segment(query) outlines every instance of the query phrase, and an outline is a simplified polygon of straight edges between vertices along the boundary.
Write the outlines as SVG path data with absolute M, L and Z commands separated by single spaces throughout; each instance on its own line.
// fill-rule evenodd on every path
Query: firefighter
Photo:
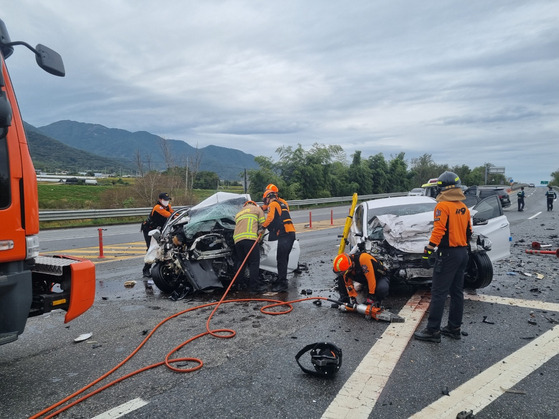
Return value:
M 158 199 L 146 221 L 142 225 L 142 230 L 147 248 L 149 249 L 151 237 L 149 236 L 148 232 L 157 228 L 161 229 L 167 220 L 174 212 L 170 204 L 171 199 L 168 193 L 163 192 L 159 194 Z M 150 269 L 152 264 L 145 263 L 143 269 L 143 277 L 151 277 Z
M 373 256 L 365 252 L 359 252 L 352 254 L 342 253 L 336 256 L 333 265 L 333 270 L 338 276 L 338 287 L 341 302 L 348 302 L 357 303 L 356 298 L 358 292 L 355 290 L 354 281 L 368 286 L 368 294 L 364 304 L 380 307 L 381 301 L 388 295 L 389 289 L 389 283 L 384 265 Z
M 277 196 L 278 201 L 283 202 L 287 207 L 289 210 L 289 207 L 286 201 L 279 196 L 279 190 L 277 186 L 273 184 L 268 184 L 266 187 L 265 191 L 272 190 L 270 191 L 274 192 Z M 263 211 L 267 211 L 268 209 L 268 204 L 264 203 L 261 207 Z
M 263 195 L 263 202 L 269 209 L 268 214 L 262 226 L 268 229 L 269 233 L 269 241 L 278 241 L 277 250 L 277 258 L 278 280 L 272 285 L 272 291 L 282 292 L 286 292 L 288 288 L 287 276 L 287 272 L 289 257 L 293 244 L 296 238 L 296 232 L 289 212 L 289 208 L 286 202 L 278 198 L 277 192 L 270 190 L 266 190 Z
M 439 343 L 441 339 L 441 334 L 456 339 L 461 339 L 461 327 L 463 316 L 464 297 L 463 293 L 464 273 L 468 263 L 468 246 L 471 235 L 470 211 L 462 201 L 466 199 L 460 187 L 461 182 L 458 176 L 452 172 L 446 171 L 439 176 L 437 183 L 441 190 L 436 199 L 438 202 L 434 210 L 434 227 L 428 243 L 424 251 L 426 258 L 437 248 L 431 287 L 431 300 L 429 310 L 428 322 L 425 329 L 414 333 L 415 339 Z M 450 300 L 447 326 L 440 330 L 446 299 L 450 293 Z
M 236 224 L 233 237 L 235 244 L 239 268 L 248 255 L 246 263 L 249 269 L 249 278 L 248 289 L 250 293 L 258 293 L 263 291 L 264 286 L 259 280 L 260 246 L 256 244 L 259 235 L 262 231 L 262 225 L 265 220 L 264 212 L 254 201 L 250 200 L 245 202 L 242 209 L 236 214 L 235 219 Z

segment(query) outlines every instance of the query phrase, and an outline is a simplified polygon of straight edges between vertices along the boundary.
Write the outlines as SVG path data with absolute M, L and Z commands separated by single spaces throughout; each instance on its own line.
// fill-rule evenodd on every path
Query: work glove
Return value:
M 424 268 L 428 268 L 432 267 L 431 261 L 432 255 L 435 249 L 429 246 L 425 246 L 424 248 L 424 252 L 422 258 L 422 265 Z

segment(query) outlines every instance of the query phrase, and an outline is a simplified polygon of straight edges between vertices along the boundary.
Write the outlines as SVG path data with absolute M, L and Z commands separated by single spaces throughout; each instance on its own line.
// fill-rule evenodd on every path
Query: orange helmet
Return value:
M 243 205 L 243 207 L 249 204 L 256 206 L 258 205 L 254 202 L 255 201 L 250 200 L 246 201 Z
M 268 189 L 264 192 L 263 196 L 263 200 L 267 199 L 268 198 L 275 197 L 277 196 L 275 192 L 272 190 Z
M 273 184 L 269 184 L 268 186 L 267 184 L 266 190 L 270 190 L 276 193 L 280 192 L 279 191 L 277 186 Z
M 336 256 L 333 263 L 333 271 L 337 273 L 345 272 L 351 268 L 353 264 L 349 255 L 345 253 L 343 253 Z

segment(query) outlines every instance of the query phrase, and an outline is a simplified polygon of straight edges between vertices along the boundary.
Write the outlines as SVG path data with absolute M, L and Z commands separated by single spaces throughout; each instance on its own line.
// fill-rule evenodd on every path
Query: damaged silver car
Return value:
M 395 281 L 412 285 L 430 284 L 432 276 L 432 264 L 426 265 L 423 256 L 424 246 L 428 243 L 433 227 L 433 213 L 436 203 L 435 199 L 425 196 L 407 196 L 373 200 L 364 202 L 358 205 L 355 210 L 348 240 L 352 252 L 359 250 L 367 251 L 382 261 L 387 270 L 391 282 Z M 471 208 L 473 233 L 469 250 L 470 259 L 465 276 L 464 288 L 472 289 L 483 288 L 491 283 L 493 276 L 493 262 L 510 256 L 510 225 L 502 209 L 499 198 L 495 195 L 479 201 Z

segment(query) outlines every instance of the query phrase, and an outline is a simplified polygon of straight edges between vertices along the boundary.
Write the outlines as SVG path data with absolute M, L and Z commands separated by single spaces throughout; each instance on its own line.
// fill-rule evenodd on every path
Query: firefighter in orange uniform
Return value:
M 361 252 L 353 254 L 342 253 L 336 256 L 333 265 L 333 271 L 338 274 L 338 288 L 340 295 L 340 301 L 345 303 L 349 302 L 356 303 L 357 293 L 354 286 L 354 281 L 368 286 L 368 295 L 364 304 L 371 305 L 379 307 L 383 299 L 387 296 L 389 289 L 389 283 L 388 279 L 385 275 L 386 271 L 381 262 L 371 255 L 365 252 Z
M 468 249 L 469 241 L 472 233 L 469 208 L 462 202 L 466 199 L 460 187 L 461 183 L 459 177 L 453 172 L 446 171 L 439 176 L 437 184 L 441 190 L 437 197 L 437 204 L 434 210 L 434 226 L 429 242 L 424 251 L 427 256 L 437 248 L 431 288 L 431 300 L 427 325 L 425 329 L 414 333 L 415 339 L 437 343 L 441 341 L 441 334 L 454 339 L 461 339 L 461 327 L 463 316 L 464 297 L 463 292 L 464 274 L 469 260 Z M 450 295 L 448 322 L 444 328 L 440 329 L 447 295 Z
M 171 199 L 168 193 L 164 192 L 159 194 L 158 202 L 154 206 L 148 218 L 142 226 L 142 230 L 147 248 L 149 248 L 151 238 L 148 233 L 152 230 L 158 228 L 162 228 L 166 221 L 174 212 L 170 204 Z M 143 277 L 150 277 L 151 264 L 145 262 L 143 270 Z
M 272 291 L 282 292 L 286 292 L 288 288 L 287 275 L 289 256 L 294 242 L 296 238 L 296 234 L 287 203 L 283 200 L 278 198 L 277 192 L 270 190 L 266 190 L 263 195 L 263 200 L 264 204 L 268 209 L 268 214 L 262 226 L 268 229 L 269 233 L 269 241 L 278 241 L 277 252 L 277 258 L 278 280 L 272 285 Z

